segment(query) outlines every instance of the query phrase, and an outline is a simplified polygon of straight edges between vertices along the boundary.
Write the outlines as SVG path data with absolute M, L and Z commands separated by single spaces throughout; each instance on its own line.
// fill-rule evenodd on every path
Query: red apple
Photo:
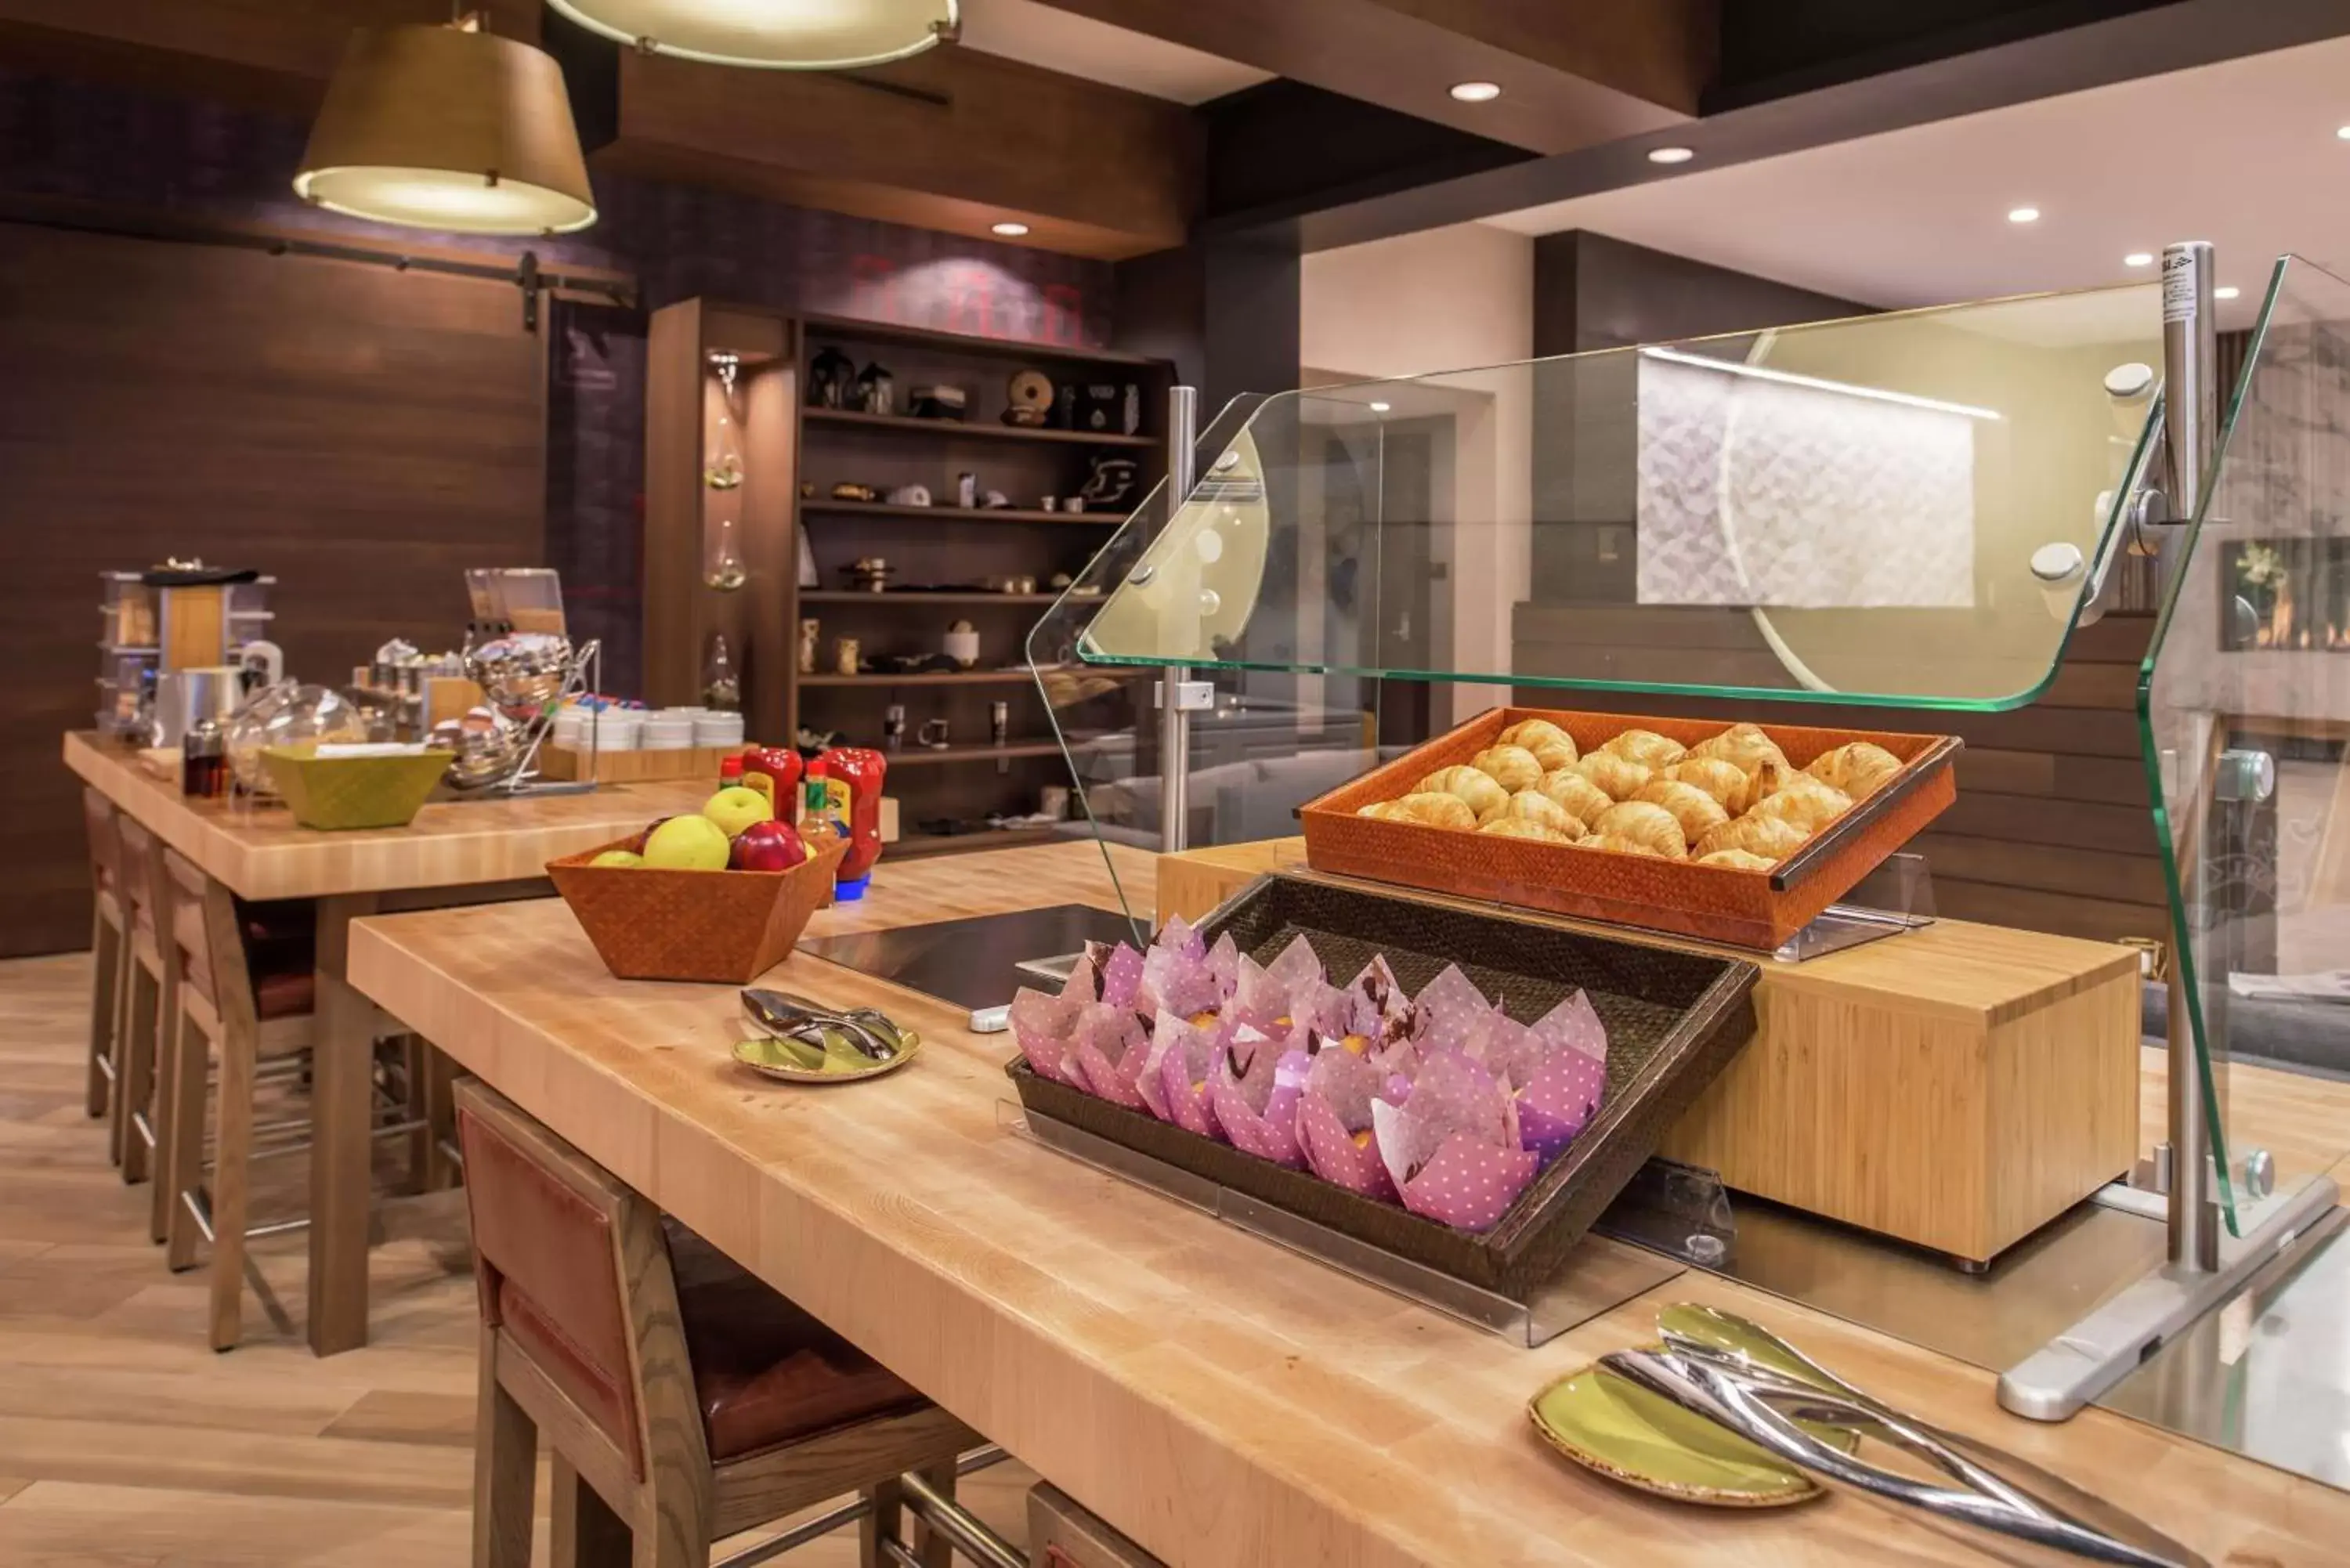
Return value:
M 641 855 L 652 833 L 671 818 L 668 815 L 651 820 L 645 827 L 620 847 Z
M 729 868 L 737 870 L 784 871 L 803 863 L 808 854 L 796 830 L 784 823 L 769 820 L 752 824 L 732 840 Z

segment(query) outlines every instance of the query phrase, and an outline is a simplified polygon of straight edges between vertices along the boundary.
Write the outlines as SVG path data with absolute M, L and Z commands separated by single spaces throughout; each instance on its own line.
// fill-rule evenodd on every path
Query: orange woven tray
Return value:
M 796 867 L 783 872 L 672 870 L 640 867 L 593 867 L 593 857 L 608 849 L 634 847 L 624 840 L 548 862 L 546 871 L 611 973 L 622 978 L 746 984 L 789 956 L 812 915 L 831 898 L 835 869 L 848 847 L 839 840 Z
M 1560 726 L 1586 753 L 1627 728 L 1643 728 L 1691 745 L 1727 728 L 1720 722 L 1511 707 L 1492 710 L 1302 807 L 1308 865 L 1315 869 L 1759 950 L 1777 949 L 1953 804 L 1956 791 L 1950 763 L 1961 742 L 1953 736 L 1761 724 L 1797 768 L 1839 744 L 1867 740 L 1904 761 L 1900 773 L 1769 871 L 1746 871 L 1357 816 L 1357 807 L 1399 797 L 1430 772 L 1467 762 L 1511 723 L 1540 718 Z

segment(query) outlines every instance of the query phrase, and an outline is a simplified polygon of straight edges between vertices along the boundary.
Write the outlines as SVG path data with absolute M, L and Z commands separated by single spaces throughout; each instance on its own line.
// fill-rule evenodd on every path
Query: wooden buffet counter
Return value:
M 313 1351 L 327 1355 L 366 1343 L 369 1180 L 368 1053 L 378 1023 L 374 1011 L 344 984 L 345 940 L 351 919 L 384 909 L 416 908 L 545 893 L 544 863 L 633 833 L 656 815 L 697 808 L 709 791 L 701 782 L 607 788 L 581 795 L 427 805 L 408 827 L 330 833 L 302 828 L 284 810 L 238 811 L 224 803 L 189 800 L 126 749 L 78 732 L 64 737 L 63 759 L 75 774 L 215 880 L 247 900 L 316 899 L 317 971 L 307 1330 Z
M 728 1056 L 740 1030 L 734 988 L 613 980 L 562 904 L 539 900 L 365 919 L 350 929 L 351 983 L 632 1185 L 1169 1563 L 1214 1568 L 1374 1568 L 1407 1564 L 1972 1564 L 1989 1561 L 1914 1522 L 1839 1497 L 1770 1513 L 1716 1512 L 1647 1499 L 1565 1465 L 1535 1438 L 1523 1410 L 1535 1389 L 1607 1351 L 1652 1339 L 1656 1308 L 1676 1299 L 1713 1301 L 1770 1324 L 1874 1392 L 1931 1420 L 1999 1443 L 2140 1514 L 2220 1563 L 2286 1568 L 2336 1561 L 2350 1529 L 2350 1497 L 2096 1409 L 2053 1428 L 2000 1413 L 1988 1374 L 1726 1282 L 1690 1273 L 1532 1352 L 1467 1327 L 1035 1145 L 1003 1124 L 1009 1038 L 968 1033 L 961 1011 L 803 955 L 770 979 L 836 1004 L 879 1004 L 927 1037 L 920 1060 L 868 1083 L 803 1090 L 747 1075 Z M 819 913 L 813 932 L 833 934 L 1071 901 L 1117 907 L 1098 847 L 1069 843 L 883 867 L 867 900 Z M 1149 897 L 1150 858 L 1117 850 L 1128 891 Z

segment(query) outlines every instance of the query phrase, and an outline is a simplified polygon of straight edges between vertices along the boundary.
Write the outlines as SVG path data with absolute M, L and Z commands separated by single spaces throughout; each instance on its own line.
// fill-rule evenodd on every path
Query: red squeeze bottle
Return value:
M 803 773 L 802 760 L 796 750 L 785 747 L 754 746 L 745 750 L 739 758 L 743 784 L 762 790 L 768 797 L 777 820 L 789 820 L 799 796 L 798 787 Z M 753 784 L 754 778 L 764 778 L 764 784 Z
M 827 748 L 818 758 L 827 779 L 847 784 L 849 794 L 847 819 L 851 844 L 837 871 L 836 898 L 846 902 L 861 898 L 882 849 L 879 832 L 880 808 L 887 763 L 882 753 L 864 748 Z

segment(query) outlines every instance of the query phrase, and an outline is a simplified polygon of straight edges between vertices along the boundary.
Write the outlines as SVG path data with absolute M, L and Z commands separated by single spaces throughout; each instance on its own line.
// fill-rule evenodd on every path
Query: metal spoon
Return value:
M 740 993 L 745 1014 L 758 1026 L 777 1036 L 794 1036 L 813 1029 L 835 1028 L 860 1053 L 878 1062 L 892 1060 L 899 1052 L 899 1032 L 883 1016 L 868 1009 L 845 1014 L 776 991 L 746 988 Z M 877 1024 L 858 1014 L 869 1014 Z

